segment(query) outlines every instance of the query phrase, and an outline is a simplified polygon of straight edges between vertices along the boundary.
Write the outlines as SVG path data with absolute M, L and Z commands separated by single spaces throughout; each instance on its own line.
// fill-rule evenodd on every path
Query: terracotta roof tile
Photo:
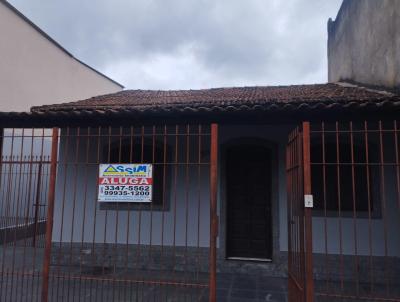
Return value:
M 219 88 L 196 90 L 172 90 L 166 91 L 144 90 L 127 90 L 115 93 L 93 97 L 89 99 L 74 102 L 34 107 L 30 110 L 37 113 L 41 112 L 102 111 L 109 111 L 113 112 L 122 111 L 145 111 L 204 110 L 216 108 L 220 110 L 241 110 L 245 108 L 282 108 L 299 109 L 305 106 L 316 108 L 342 106 L 358 106 L 371 104 L 378 104 L 386 102 L 399 103 L 400 99 L 399 95 L 342 83 L 330 83 L 326 84 L 281 86 L 243 87 Z

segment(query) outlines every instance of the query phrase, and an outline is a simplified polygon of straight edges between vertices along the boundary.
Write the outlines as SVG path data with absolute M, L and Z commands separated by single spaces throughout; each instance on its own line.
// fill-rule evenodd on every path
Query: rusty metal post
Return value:
M 4 132 L 4 128 L 1 128 L 0 126 L 0 184 L 1 186 L 2 170 L 2 164 L 3 148 Z
M 216 260 L 217 252 L 216 247 L 218 232 L 217 202 L 217 186 L 218 180 L 217 176 L 218 152 L 218 124 L 211 124 L 211 136 L 210 159 L 210 259 L 209 268 L 210 272 L 209 281 L 209 302 L 216 302 Z
M 314 290 L 313 267 L 313 257 L 312 234 L 312 208 L 305 207 L 304 211 L 305 227 L 305 266 L 306 264 L 305 273 L 305 284 L 306 288 L 305 299 L 306 302 L 312 302 L 314 299 Z M 304 195 L 312 195 L 311 186 L 311 175 L 310 152 L 310 122 L 303 122 L 302 126 L 303 132 L 303 173 L 304 191 Z
M 34 222 L 34 230 L 32 246 L 35 247 L 36 245 L 37 230 L 38 224 L 38 220 L 40 203 L 41 191 L 42 171 L 42 159 L 41 157 L 40 161 L 38 169 L 39 169 L 38 173 L 36 191 L 36 199 L 34 207 L 35 207 Z
M 53 225 L 54 208 L 55 196 L 56 178 L 57 168 L 58 146 L 58 138 L 59 128 L 53 128 L 52 135 L 51 164 L 50 162 L 50 179 L 48 195 L 48 204 L 46 224 L 46 239 L 44 257 L 42 277 L 42 302 L 48 302 L 49 277 L 50 260 L 51 252 L 52 235 Z

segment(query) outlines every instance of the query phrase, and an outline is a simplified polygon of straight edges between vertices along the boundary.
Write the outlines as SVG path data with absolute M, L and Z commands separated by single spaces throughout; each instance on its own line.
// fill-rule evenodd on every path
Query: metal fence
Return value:
M 3 201 L 2 204 L 0 222 L 0 242 L 6 244 L 17 240 L 19 245 L 23 244 L 28 246 L 43 245 L 43 241 L 45 232 L 46 212 L 46 202 L 49 180 L 49 156 L 24 156 L 16 155 L 14 156 L 2 156 L 1 161 L 1 173 L 0 196 Z
M 1 223 L 0 259 L 1 263 L 0 300 L 5 301 L 185 301 L 215 301 L 216 289 L 216 197 L 217 125 L 152 125 L 148 126 L 45 129 L 7 129 L 0 141 L 4 143 L 1 164 L 1 197 L 0 201 Z M 125 163 L 152 163 L 154 181 L 152 203 L 97 202 L 99 164 L 120 164 Z
M 400 301 L 400 239 L 398 232 L 400 225 L 400 203 L 399 126 L 397 121 L 365 121 L 359 122 L 314 123 L 304 123 L 289 139 L 288 149 L 289 159 L 288 169 L 289 219 L 289 242 L 300 242 L 294 245 L 289 245 L 289 277 L 297 275 L 297 287 L 289 286 L 289 296 L 291 301 L 298 301 L 295 295 L 301 288 L 300 295 L 307 301 L 317 300 L 324 301 L 360 301 L 364 300 L 383 301 Z M 312 186 L 311 191 L 314 198 L 312 215 L 307 215 L 308 208 L 304 205 L 303 189 L 307 187 L 307 182 Z M 303 288 L 312 290 L 313 294 L 306 293 Z M 293 217 L 297 218 L 299 222 L 293 223 Z M 294 174 L 293 169 L 301 171 Z M 298 224 L 301 230 L 295 229 Z M 301 209 L 294 213 L 296 208 Z M 296 176 L 300 173 L 302 177 Z
M 7 129 L 0 140 L 3 144 L 0 166 L 0 301 L 119 301 L 215 301 L 216 294 L 217 180 L 217 125 L 147 125 L 127 127 L 81 127 L 57 129 Z M 290 135 L 286 155 L 288 188 L 289 276 L 289 297 L 291 301 L 342 300 L 400 301 L 400 239 L 398 232 L 400 225 L 400 183 L 399 126 L 397 121 L 354 122 L 304 123 Z M 148 163 L 154 166 L 153 199 L 151 203 L 97 202 L 99 164 L 120 164 L 124 163 Z M 314 195 L 313 208 L 305 206 L 304 195 Z

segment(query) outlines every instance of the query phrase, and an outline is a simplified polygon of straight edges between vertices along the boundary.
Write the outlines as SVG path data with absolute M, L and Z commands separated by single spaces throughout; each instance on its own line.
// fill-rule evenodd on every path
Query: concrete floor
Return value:
M 134 301 L 138 302 L 147 301 L 208 301 L 208 288 L 200 288 L 129 282 L 117 282 L 112 280 L 125 280 L 129 279 L 142 280 L 161 280 L 177 282 L 207 284 L 208 274 L 193 276 L 178 273 L 164 272 L 136 271 L 121 270 L 114 272 L 106 269 L 89 267 L 82 270 L 78 267 L 52 267 L 51 272 L 55 276 L 65 276 L 65 278 L 59 277 L 50 278 L 49 287 L 49 301 Z M 40 301 L 42 281 L 41 275 L 44 251 L 42 247 L 34 249 L 28 245 L 24 247 L 4 246 L 0 247 L 0 301 Z M 287 301 L 287 279 L 256 277 L 237 274 L 217 274 L 217 301 L 223 302 L 227 301 L 231 302 L 240 301 L 244 302 Z M 24 275 L 14 272 L 24 272 Z M 79 277 L 76 279 L 70 277 L 72 276 Z M 105 281 L 97 281 L 101 278 Z
M 175 272 L 145 271 L 131 270 L 119 268 L 116 272 L 109 268 L 91 267 L 84 268 L 74 267 L 52 267 L 49 285 L 49 301 L 61 302 L 66 301 L 129 301 L 142 302 L 146 301 L 159 302 L 208 301 L 208 289 L 204 287 L 198 287 L 184 286 L 171 283 L 198 284 L 207 284 L 208 274 L 192 275 Z M 42 278 L 43 248 L 34 249 L 30 247 L 20 248 L 8 247 L 0 247 L 0 301 L 40 301 Z M 238 274 L 217 274 L 217 302 L 282 302 L 287 301 L 287 278 L 260 277 Z M 389 293 L 386 286 L 375 284 L 373 289 L 374 295 L 387 298 L 400 297 L 400 283 L 391 284 Z M 340 288 L 340 283 L 330 282 L 328 292 L 333 293 L 355 295 L 354 283 L 346 282 L 344 288 Z M 360 283 L 358 290 L 360 295 L 371 296 L 369 284 Z M 325 281 L 315 282 L 316 291 L 327 292 Z M 341 299 L 317 297 L 315 301 L 346 301 Z M 152 280 L 159 280 L 161 284 L 153 283 Z M 142 280 L 141 282 L 118 280 Z M 357 298 L 349 301 L 356 302 Z
M 71 271 L 58 273 L 54 271 L 49 283 L 49 301 L 59 302 L 68 301 L 96 302 L 101 301 L 120 302 L 124 301 L 145 302 L 186 302 L 191 301 L 208 302 L 208 287 L 202 287 L 176 284 L 185 280 L 188 284 L 193 281 L 178 273 L 171 273 L 160 276 L 158 272 L 137 272 L 133 274 L 129 272 L 114 274 L 110 272 L 103 273 L 99 272 L 92 274 L 77 274 Z M 217 302 L 283 302 L 288 300 L 287 289 L 287 280 L 283 278 L 259 277 L 237 274 L 217 274 Z M 42 276 L 40 270 L 24 272 L 31 275 L 13 274 L 9 271 L 0 271 L 0 301 L 16 301 L 20 302 L 27 301 L 41 301 Z M 396 287 L 391 290 L 388 296 L 385 292 L 385 288 L 381 286 L 374 286 L 374 294 L 383 298 L 400 297 L 400 289 Z M 355 288 L 346 285 L 344 289 L 335 288 L 335 284 L 330 283 L 330 293 L 345 294 L 347 290 L 349 294 L 355 294 Z M 340 301 L 349 301 L 353 302 L 366 300 L 354 298 L 350 299 L 328 298 L 317 296 L 315 301 L 327 302 Z M 360 294 L 366 297 L 371 296 L 366 289 L 363 295 L 363 284 L 360 284 Z M 194 281 L 205 285 L 208 278 L 204 276 Z M 321 290 L 325 283 L 316 282 L 316 288 Z M 379 299 L 368 298 L 367 301 L 378 301 Z M 165 281 L 158 283 L 151 282 L 152 280 Z M 143 280 L 137 282 L 131 280 Z
M 217 281 L 217 301 L 220 302 L 268 302 L 282 302 L 287 301 L 287 279 L 283 278 L 261 277 L 254 277 L 246 275 L 236 274 L 219 274 Z
M 158 284 L 114 281 L 125 277 L 112 275 L 88 276 L 84 279 L 72 279 L 68 273 L 65 277 L 51 278 L 49 284 L 49 301 L 59 302 L 64 301 L 119 301 L 131 301 L 140 302 L 149 301 L 156 302 L 161 301 L 165 302 L 208 301 L 208 289 L 188 286 L 162 285 Z M 286 279 L 268 278 L 254 278 L 249 276 L 228 274 L 219 274 L 217 280 L 217 302 L 223 302 L 227 301 L 232 302 L 238 301 L 245 302 L 287 301 Z M 12 274 L 0 273 L 0 301 L 40 301 L 42 281 L 39 269 L 34 276 L 24 276 Z M 169 281 L 178 281 L 182 277 L 177 274 L 173 276 L 164 276 Z M 94 279 L 103 277 L 102 281 Z

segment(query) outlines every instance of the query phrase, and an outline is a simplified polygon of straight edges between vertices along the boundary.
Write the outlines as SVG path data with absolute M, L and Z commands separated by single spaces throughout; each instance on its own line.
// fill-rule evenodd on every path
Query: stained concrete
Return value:
M 400 0 L 344 0 L 341 8 L 337 16 L 335 21 L 329 20 L 328 25 L 328 51 L 329 81 L 334 82 L 348 80 L 375 86 L 385 86 L 391 88 L 400 88 Z

